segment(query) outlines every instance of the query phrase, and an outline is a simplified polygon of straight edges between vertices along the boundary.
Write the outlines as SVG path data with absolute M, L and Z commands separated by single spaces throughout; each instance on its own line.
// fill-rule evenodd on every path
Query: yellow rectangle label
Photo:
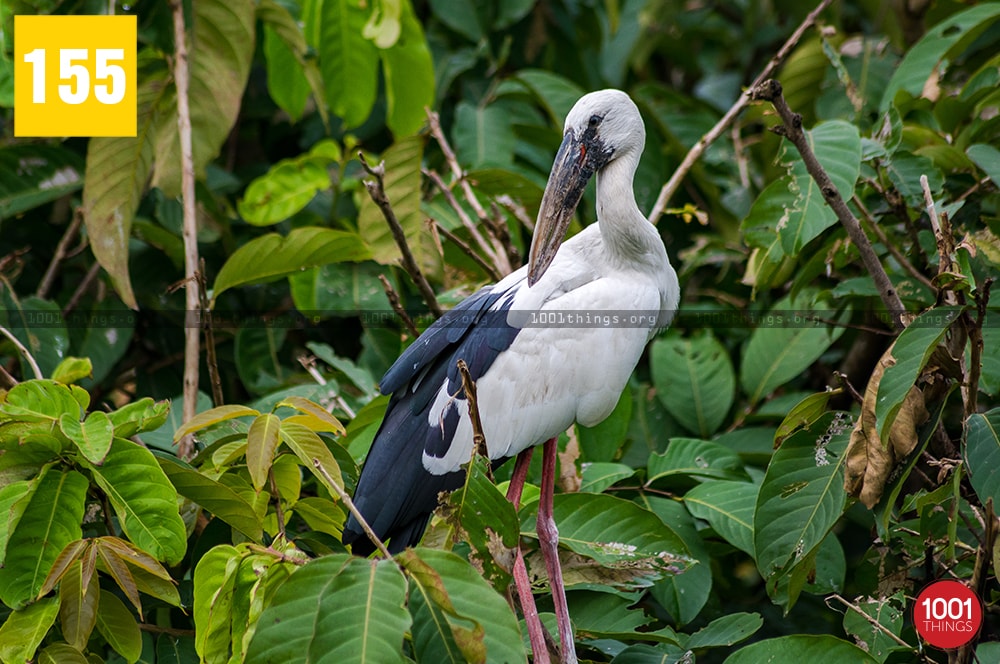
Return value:
M 19 15 L 14 17 L 14 133 L 15 137 L 135 136 L 137 124 L 137 99 L 136 50 L 137 24 L 135 16 L 35 16 Z

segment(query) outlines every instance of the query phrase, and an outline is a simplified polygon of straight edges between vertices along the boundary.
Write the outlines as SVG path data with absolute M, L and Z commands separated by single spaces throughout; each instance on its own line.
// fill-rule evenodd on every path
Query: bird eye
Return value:
M 597 115 L 592 115 L 590 118 L 588 123 L 590 127 L 596 127 L 602 122 L 602 117 Z

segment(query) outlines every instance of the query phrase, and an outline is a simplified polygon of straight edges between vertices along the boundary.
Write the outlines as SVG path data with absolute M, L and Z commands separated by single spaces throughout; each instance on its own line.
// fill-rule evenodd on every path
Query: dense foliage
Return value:
M 180 150 L 171 5 L 163 0 L 110 5 L 139 19 L 139 132 L 136 138 L 13 139 L 12 16 L 21 13 L 106 13 L 104 0 L 11 1 L 0 5 L 0 313 L 3 392 L 0 411 L 0 660 L 54 662 L 526 661 L 523 624 L 505 599 L 511 548 L 521 537 L 543 612 L 550 607 L 534 529 L 535 490 L 516 513 L 479 459 L 417 548 L 387 561 L 352 557 L 340 541 L 349 495 L 386 404 L 376 382 L 414 335 L 391 305 L 391 293 L 421 328 L 433 320 L 379 208 L 368 195 L 362 161 L 385 164 L 385 189 L 415 261 L 445 308 L 520 263 L 566 112 L 584 91 L 615 86 L 629 92 L 645 116 L 648 138 L 635 186 L 646 212 L 688 149 L 723 116 L 812 8 L 791 1 L 706 3 L 672 0 L 490 0 L 198 0 L 184 5 L 190 56 L 199 251 L 208 292 L 200 312 L 185 312 Z M 822 166 L 868 238 L 867 248 L 851 240 L 790 142 L 768 130 L 782 123 L 769 102 L 754 102 L 703 155 L 657 222 L 681 278 L 683 302 L 674 324 L 653 342 L 611 417 L 594 428 L 575 427 L 562 438 L 556 512 L 579 655 L 596 662 L 971 661 L 972 649 L 946 654 L 920 644 L 910 613 L 914 594 L 932 578 L 958 578 L 984 599 L 986 620 L 974 649 L 979 662 L 1000 661 L 995 507 L 1000 498 L 1000 314 L 989 305 L 989 286 L 1000 270 L 1000 3 L 895 3 L 836 1 L 794 46 L 776 75 Z M 185 326 L 205 323 L 198 416 L 183 423 L 180 413 Z M 892 310 L 862 259 L 871 247 L 906 310 Z M 592 188 L 581 205 L 580 226 L 595 218 Z M 182 459 L 174 442 L 195 435 L 195 455 Z

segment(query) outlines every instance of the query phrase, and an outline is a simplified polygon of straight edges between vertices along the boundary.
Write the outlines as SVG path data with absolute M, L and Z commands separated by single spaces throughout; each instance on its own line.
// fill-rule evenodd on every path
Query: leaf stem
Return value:
M 384 543 L 379 539 L 346 492 L 328 473 L 318 458 L 313 458 L 312 461 L 314 466 L 326 481 L 328 486 L 334 489 L 338 496 L 344 503 L 350 512 L 356 519 L 364 531 L 383 557 L 387 559 L 391 559 L 392 555 L 388 550 Z

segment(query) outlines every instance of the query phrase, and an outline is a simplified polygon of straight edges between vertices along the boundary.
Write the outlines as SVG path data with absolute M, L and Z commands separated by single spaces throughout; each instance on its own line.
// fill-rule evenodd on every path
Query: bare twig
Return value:
M 312 461 L 314 466 L 327 482 L 327 485 L 333 488 L 335 492 L 358 522 L 366 534 L 382 556 L 388 559 L 392 557 L 386 546 L 376 535 L 344 489 L 340 485 L 336 483 L 323 466 L 319 459 L 314 458 Z
M 397 218 L 385 191 L 384 184 L 384 161 L 374 167 L 370 165 L 359 150 L 358 156 L 364 170 L 375 179 L 365 180 L 364 183 L 372 200 L 379 208 L 388 224 L 395 241 L 401 253 L 401 264 L 416 285 L 431 312 L 439 318 L 443 313 L 434 293 L 418 265 L 407 242 L 403 229 Z
M 83 296 L 94 282 L 101 268 L 100 264 L 95 261 L 88 270 L 77 286 L 73 293 L 62 310 L 63 317 L 76 308 Z
M 185 289 L 186 312 L 195 312 L 199 306 L 199 285 L 195 277 L 199 262 L 198 258 L 195 187 L 191 119 L 189 103 L 189 66 L 182 0 L 170 0 L 173 17 L 175 49 L 174 71 L 178 114 L 177 118 L 182 168 L 183 237 L 185 253 L 185 274 L 187 278 Z M 185 330 L 185 351 L 183 389 L 183 420 L 188 421 L 196 415 L 199 378 L 200 332 L 197 326 L 186 325 Z M 178 455 L 187 460 L 194 450 L 194 436 L 187 436 L 178 443 Z
M 527 229 L 532 232 L 534 231 L 534 223 L 523 206 L 508 195 L 504 194 L 496 198 L 497 203 L 511 212 L 518 221 Z
M 451 188 L 446 184 L 438 173 L 427 169 L 423 169 L 423 174 L 430 179 L 435 186 L 440 190 L 445 199 L 455 211 L 464 227 L 468 230 L 471 237 L 492 262 L 498 265 L 498 253 L 479 231 L 477 227 L 455 196 Z
M 822 193 L 827 204 L 833 210 L 857 248 L 866 267 L 874 282 L 884 304 L 890 313 L 897 331 L 905 326 L 903 316 L 905 309 L 896 291 L 858 220 L 849 209 L 813 152 L 802 129 L 801 116 L 791 110 L 783 97 L 781 85 L 775 80 L 769 79 L 750 90 L 750 97 L 756 100 L 761 99 L 771 102 L 784 123 L 774 130 L 790 140 L 798 150 L 805 166 Z
M 689 151 L 668 182 L 663 186 L 649 215 L 649 220 L 655 224 L 663 213 L 670 199 L 679 187 L 684 178 L 709 145 L 719 138 L 751 100 L 751 91 L 771 76 L 793 50 L 807 30 L 814 24 L 820 14 L 828 7 L 832 0 L 822 0 L 808 15 L 773 57 L 749 87 L 719 121 Z
M 402 321 L 414 338 L 418 337 L 420 333 L 415 323 L 402 306 L 398 295 L 386 277 L 380 274 L 378 277 L 381 283 L 392 308 L 396 314 Z
M 475 252 L 475 250 L 464 241 L 435 220 L 433 223 L 436 230 L 468 256 L 488 274 L 493 281 L 499 280 L 501 276 L 493 266 Z
M 458 359 L 457 365 L 462 377 L 463 389 L 467 399 L 473 434 L 473 454 L 482 456 L 489 461 L 489 455 L 480 415 L 476 387 L 468 367 L 464 359 Z M 489 479 L 493 482 L 492 471 L 488 470 Z
M 507 222 L 502 213 L 499 204 L 494 199 L 491 203 L 490 229 L 493 236 L 500 244 L 512 270 L 521 265 L 521 256 L 516 246 L 513 244 L 510 232 L 507 226 Z
M 849 601 L 840 595 L 835 593 L 827 599 L 835 599 L 851 610 L 857 613 L 870 623 L 873 627 L 881 632 L 898 644 L 907 648 L 907 649 L 915 652 L 916 648 L 902 639 L 884 626 L 876 619 L 865 612 L 857 605 Z
M 12 342 L 28 363 L 32 370 L 36 378 L 41 379 L 43 375 L 35 359 L 28 350 L 15 335 L 5 327 L 0 326 L 0 333 Z
M 861 213 L 863 218 L 868 224 L 868 226 L 901 266 L 913 277 L 930 289 L 934 291 L 935 287 L 931 281 L 919 270 L 911 262 L 889 239 L 878 223 L 877 223 L 858 196 L 854 194 L 852 201 Z
M 70 223 L 56 246 L 54 254 L 46 271 L 36 291 L 36 296 L 40 298 L 46 298 L 51 288 L 63 260 L 65 259 L 69 245 L 76 237 L 83 219 L 83 216 L 79 208 L 73 215 Z
M 4 379 L 10 387 L 16 386 L 20 382 L 12 376 L 2 364 L 0 364 L 0 378 Z
M 481 222 L 488 225 L 489 219 L 488 214 L 478 200 L 456 157 L 447 140 L 441 127 L 438 115 L 429 109 L 426 109 L 430 131 L 432 135 L 438 143 L 447 163 L 452 171 L 454 177 L 461 187 L 465 199 L 472 208 Z M 477 231 L 473 236 L 493 259 L 501 273 L 507 274 L 512 271 L 511 266 L 508 262 L 507 257 L 498 247 L 489 245 L 479 237 Z
M 205 262 L 203 257 L 200 261 L 200 269 L 197 273 L 200 315 L 205 334 L 206 361 L 212 393 L 213 406 L 217 407 L 224 404 L 224 396 L 222 390 L 221 376 L 219 371 L 217 359 L 212 312 L 207 296 L 207 285 L 205 279 Z

